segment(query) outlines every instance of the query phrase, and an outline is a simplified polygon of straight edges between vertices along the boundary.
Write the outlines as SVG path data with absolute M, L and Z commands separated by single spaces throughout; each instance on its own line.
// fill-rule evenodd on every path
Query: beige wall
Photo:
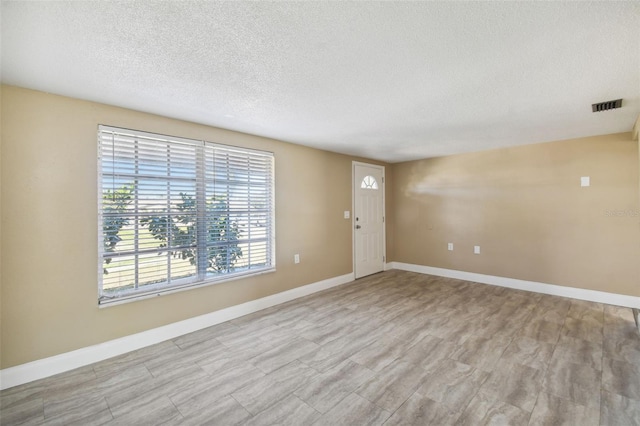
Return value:
M 351 208 L 351 157 L 262 138 L 108 106 L 7 86 L 2 86 L 2 157 L 1 162 L 2 234 L 1 367 L 6 368 L 178 321 L 314 282 L 352 272 L 351 221 L 343 219 L 343 211 Z M 101 309 L 97 308 L 97 208 L 96 135 L 98 123 L 274 151 L 276 164 L 276 250 L 277 272 L 160 297 Z M 388 166 L 387 196 L 392 199 L 391 173 Z M 300 253 L 301 263 L 294 266 L 293 253 Z M 392 253 L 393 237 L 387 242 Z
M 632 140 L 631 133 L 610 135 L 531 145 L 395 164 L 394 171 L 396 261 L 609 292 L 640 296 L 640 227 L 638 183 L 638 144 Z M 580 176 L 591 176 L 591 187 L 580 187 Z M 481 255 L 473 255 L 473 245 L 481 245 Z M 621 211 L 622 216 L 609 216 L 606 211 Z M 454 252 L 447 251 L 447 242 L 454 242 Z
M 351 210 L 351 160 L 365 160 L 129 110 L 2 85 L 0 132 L 0 221 L 1 239 L 0 288 L 1 368 L 6 368 L 175 322 L 313 282 L 352 272 L 351 221 L 343 219 L 343 210 Z M 638 211 L 638 146 L 629 133 L 527 146 L 391 165 L 386 165 L 387 225 L 387 260 L 448 268 L 639 296 L 640 217 L 610 217 L 605 210 Z M 276 160 L 276 243 L 278 272 L 102 309 L 97 308 L 97 232 L 96 133 L 98 123 L 274 151 Z M 591 188 L 579 188 L 579 177 L 589 175 L 593 181 Z M 482 255 L 472 255 L 472 246 L 482 245 Z M 293 253 L 300 253 L 302 263 L 293 265 Z M 447 241 L 455 243 L 455 252 L 446 251 Z
M 632 132 L 632 138 L 636 141 L 638 142 L 639 152 L 639 156 L 638 158 L 640 162 L 640 115 L 639 115 L 633 127 Z M 640 172 L 639 174 L 639 191 L 640 189 Z
M 1 195 L 2 191 L 2 154 L 1 156 L 2 148 L 2 120 L 0 119 L 0 369 L 2 365 L 2 342 L 1 338 L 2 322 L 2 262 L 1 251 L 2 231 L 1 233 L 2 225 L 1 215 L 2 209 L 2 199 Z M 2 87 L 0 84 L 0 118 L 2 117 Z

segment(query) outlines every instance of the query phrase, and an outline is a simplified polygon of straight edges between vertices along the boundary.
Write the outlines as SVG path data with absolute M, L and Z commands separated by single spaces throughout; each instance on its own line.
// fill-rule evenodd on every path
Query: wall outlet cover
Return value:
M 474 246 L 474 254 L 480 254 L 480 246 Z

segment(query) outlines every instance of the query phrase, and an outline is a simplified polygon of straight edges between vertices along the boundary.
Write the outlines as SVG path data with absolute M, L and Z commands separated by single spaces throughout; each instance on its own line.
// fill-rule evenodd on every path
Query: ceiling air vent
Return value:
M 592 112 L 597 112 L 620 108 L 622 104 L 622 99 L 616 99 L 618 100 L 614 100 L 603 102 L 592 104 Z

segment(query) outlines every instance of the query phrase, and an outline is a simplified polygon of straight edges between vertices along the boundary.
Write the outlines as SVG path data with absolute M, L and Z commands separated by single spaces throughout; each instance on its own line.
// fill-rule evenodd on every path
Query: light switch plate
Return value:
M 590 185 L 590 177 L 588 176 L 584 177 L 581 177 L 581 186 L 584 187 L 589 187 Z
M 448 243 L 448 249 L 449 251 L 453 251 L 454 247 L 453 249 L 453 243 Z
M 474 254 L 480 254 L 480 246 L 474 246 Z
M 350 211 L 344 211 L 344 219 L 349 219 L 350 217 Z

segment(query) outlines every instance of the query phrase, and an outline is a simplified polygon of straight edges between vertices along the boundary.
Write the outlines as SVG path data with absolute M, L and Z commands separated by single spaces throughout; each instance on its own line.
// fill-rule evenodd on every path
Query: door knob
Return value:
M 360 225 L 356 225 L 356 229 L 360 229 L 362 227 Z

